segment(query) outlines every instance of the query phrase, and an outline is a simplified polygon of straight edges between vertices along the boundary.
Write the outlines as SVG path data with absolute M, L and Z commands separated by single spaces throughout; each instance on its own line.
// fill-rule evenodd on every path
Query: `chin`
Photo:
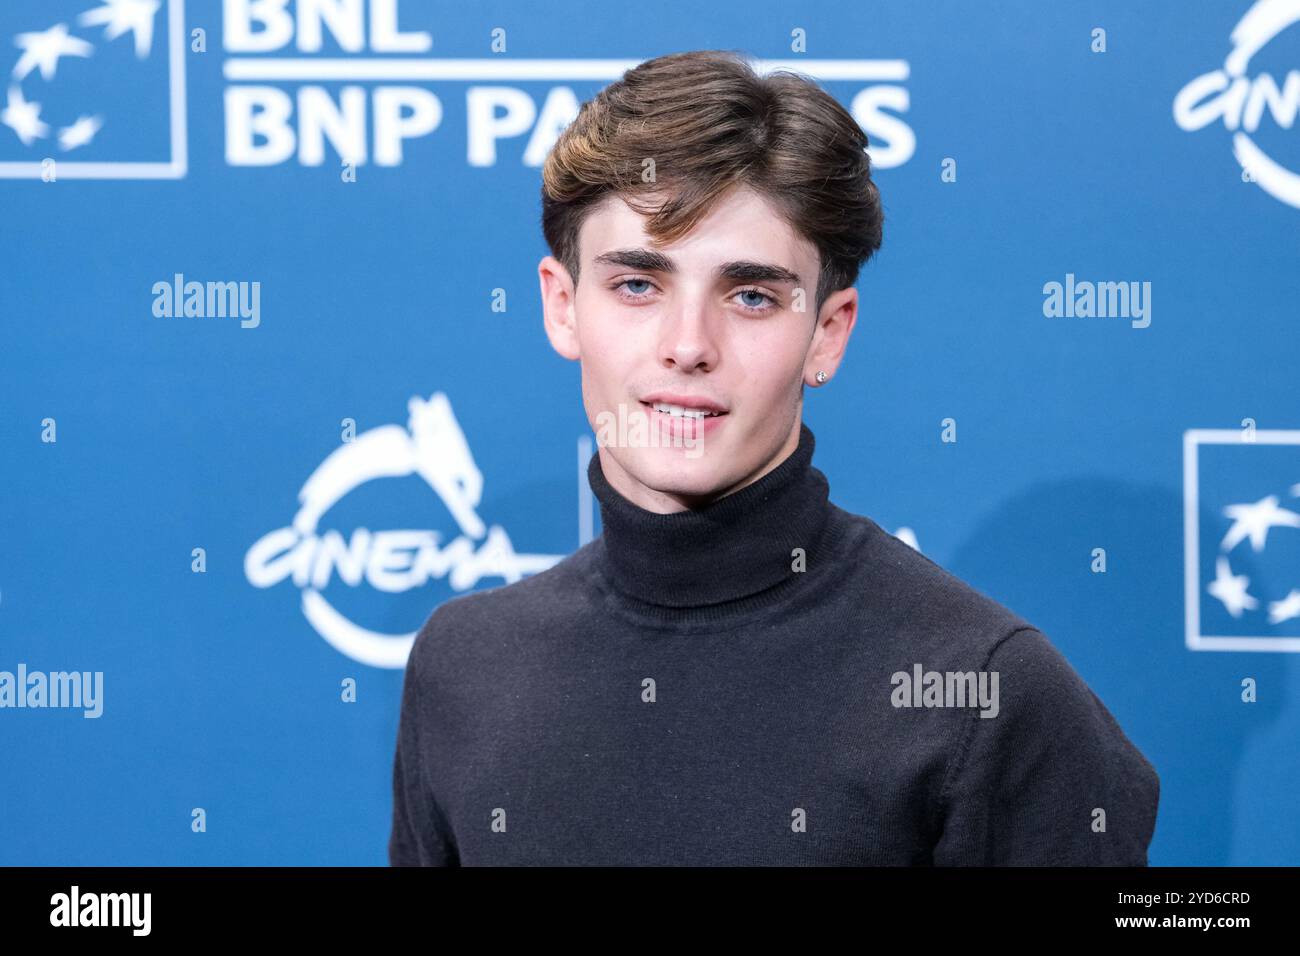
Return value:
M 635 449 L 629 460 L 621 463 L 628 474 L 642 485 L 660 493 L 678 496 L 712 496 L 734 482 L 729 472 L 715 455 L 710 455 L 706 447 L 697 457 L 689 457 L 691 450 L 680 448 L 651 448 Z

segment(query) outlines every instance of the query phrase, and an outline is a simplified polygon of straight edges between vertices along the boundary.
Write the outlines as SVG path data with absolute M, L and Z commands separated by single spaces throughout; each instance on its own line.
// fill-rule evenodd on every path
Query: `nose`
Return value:
M 663 315 L 660 338 L 661 362 L 665 368 L 674 368 L 685 372 L 710 371 L 716 367 L 719 357 L 717 318 L 706 303 L 698 301 L 686 301 L 678 308 Z

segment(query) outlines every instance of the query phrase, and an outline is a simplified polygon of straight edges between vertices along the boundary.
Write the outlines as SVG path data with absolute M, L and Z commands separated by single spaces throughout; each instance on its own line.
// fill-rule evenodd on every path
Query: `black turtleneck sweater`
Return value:
M 824 865 L 1145 865 L 1156 818 L 1159 778 L 1097 697 L 1040 631 L 876 525 L 829 503 L 827 478 L 811 465 L 814 437 L 805 425 L 796 451 L 760 480 L 699 510 L 657 515 L 634 505 L 609 486 L 594 455 L 587 472 L 603 518 L 603 535 L 548 570 L 514 584 L 461 596 L 438 607 L 419 631 L 406 670 L 393 774 L 394 808 L 388 856 L 392 865 Z M 964 701 L 946 689 L 971 689 Z

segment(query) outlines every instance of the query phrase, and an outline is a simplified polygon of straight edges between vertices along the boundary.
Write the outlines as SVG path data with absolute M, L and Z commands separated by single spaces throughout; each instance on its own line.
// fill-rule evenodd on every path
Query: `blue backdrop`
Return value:
M 806 409 L 836 504 L 868 516 L 1043 629 L 1099 695 L 1162 777 L 1152 864 L 1293 864 L 1300 860 L 1300 677 L 1300 418 L 1298 392 L 1300 6 L 1295 0 L 1182 3 L 667 3 L 619 12 L 606 3 L 331 3 L 324 21 L 296 3 L 7 0 L 0 16 L 0 546 L 0 660 L 15 706 L 0 708 L 0 864 L 383 864 L 402 664 L 411 636 L 437 602 L 544 568 L 599 531 L 581 469 L 591 448 L 574 366 L 552 353 L 543 335 L 537 289 L 540 159 L 580 103 L 641 58 L 695 48 L 734 48 L 819 78 L 868 130 L 886 211 L 884 248 L 861 275 L 862 314 L 842 370 Z M 86 674 L 80 707 L 41 707 L 18 669 Z

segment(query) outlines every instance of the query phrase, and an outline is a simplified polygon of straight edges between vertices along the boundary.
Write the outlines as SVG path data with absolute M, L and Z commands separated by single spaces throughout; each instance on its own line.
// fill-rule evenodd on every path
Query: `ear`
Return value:
M 803 371 L 804 383 L 815 387 L 820 384 L 815 377 L 818 371 L 824 371 L 829 378 L 833 376 L 842 359 L 851 333 L 856 323 L 859 298 L 857 288 L 849 287 L 830 294 L 822 305 Z
M 575 285 L 566 267 L 549 254 L 541 260 L 538 267 L 545 330 L 550 343 L 556 352 L 567 359 L 576 360 L 581 356 L 576 329 L 575 304 Z

